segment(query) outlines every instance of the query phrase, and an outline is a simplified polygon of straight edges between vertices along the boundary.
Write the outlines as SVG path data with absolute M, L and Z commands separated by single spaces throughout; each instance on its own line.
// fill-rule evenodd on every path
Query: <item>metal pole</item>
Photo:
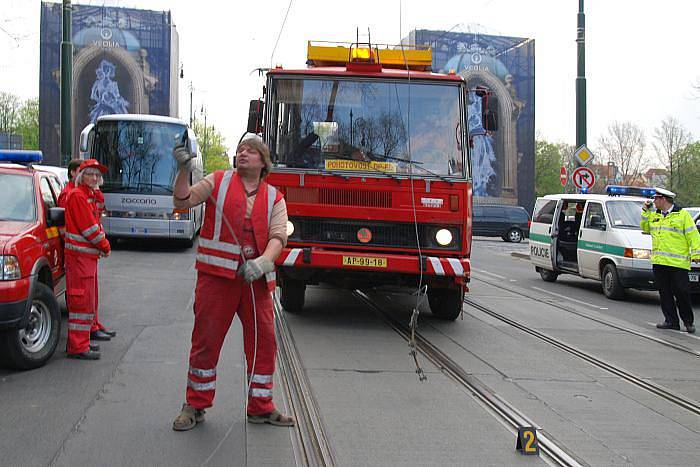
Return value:
M 60 163 L 64 167 L 72 157 L 72 86 L 73 46 L 71 40 L 72 7 L 70 0 L 63 0 L 62 33 L 62 38 L 60 55 L 61 63 L 60 71 L 61 75 L 60 82 Z
M 586 90 L 585 67 L 585 27 L 584 0 L 579 0 L 579 11 L 577 17 L 577 66 L 576 89 L 576 147 L 586 144 L 587 140 L 586 119 Z
M 189 84 L 190 96 L 190 110 L 189 123 L 191 128 L 193 128 L 193 87 L 192 82 L 191 80 Z

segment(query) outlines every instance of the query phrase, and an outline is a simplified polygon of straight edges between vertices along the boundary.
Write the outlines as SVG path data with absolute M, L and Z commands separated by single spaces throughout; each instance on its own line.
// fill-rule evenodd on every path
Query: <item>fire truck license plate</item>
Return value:
M 700 273 L 695 273 L 691 272 L 690 274 L 689 272 L 689 281 L 692 282 L 699 282 L 700 280 Z
M 379 257 L 368 257 L 346 256 L 342 256 L 342 264 L 345 266 L 374 267 L 387 268 L 387 259 Z

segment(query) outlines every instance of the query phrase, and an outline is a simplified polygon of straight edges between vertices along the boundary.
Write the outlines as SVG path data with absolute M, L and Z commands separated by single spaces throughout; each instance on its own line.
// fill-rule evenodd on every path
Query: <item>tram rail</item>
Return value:
M 278 298 L 275 294 L 274 303 L 275 323 L 278 345 L 278 358 L 279 374 L 283 384 L 283 388 L 287 395 L 290 409 L 297 422 L 293 431 L 293 447 L 296 465 L 312 467 L 330 467 L 339 465 L 322 420 L 319 408 L 313 396 L 310 382 L 303 367 L 299 353 Z
M 661 338 L 639 331 L 622 326 L 578 310 L 567 307 L 555 302 L 550 299 L 545 299 L 534 296 L 519 290 L 504 286 L 495 282 L 472 276 L 471 281 L 479 281 L 489 285 L 518 295 L 540 303 L 542 303 L 575 315 L 618 330 L 656 343 L 679 351 L 692 356 L 700 358 L 700 351 L 691 348 L 681 344 Z
M 517 434 L 519 427 L 535 427 L 537 431 L 538 441 L 543 458 L 553 465 L 564 466 L 583 466 L 587 465 L 570 453 L 545 430 L 523 413 L 497 394 L 481 381 L 469 373 L 446 354 L 430 342 L 418 332 L 416 332 L 416 347 L 418 351 L 458 385 L 468 390 L 471 395 L 489 412 L 502 422 L 513 434 Z M 408 342 L 410 338 L 410 331 L 408 327 L 397 320 L 378 305 L 362 291 L 356 289 L 355 296 L 368 306 L 386 323 Z
M 700 403 L 673 392 L 662 386 L 646 380 L 618 366 L 577 348 L 565 342 L 505 316 L 491 308 L 476 302 L 469 298 L 465 298 L 464 303 L 476 310 L 507 324 L 580 359 L 621 378 L 630 383 L 662 398 L 696 415 L 700 415 Z

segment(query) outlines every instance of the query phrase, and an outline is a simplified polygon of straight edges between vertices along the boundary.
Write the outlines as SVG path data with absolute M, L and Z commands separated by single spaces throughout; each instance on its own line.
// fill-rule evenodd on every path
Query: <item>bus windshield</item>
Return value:
M 271 99 L 271 120 L 268 126 L 273 163 L 279 167 L 333 171 L 386 172 L 390 174 L 407 174 L 411 169 L 416 176 L 445 176 L 462 178 L 468 176 L 462 135 L 460 86 L 455 84 L 414 81 L 410 87 L 406 81 L 382 81 L 323 78 L 278 78 L 273 81 Z
M 186 133 L 186 126 L 171 123 L 123 120 L 125 121 L 101 121 L 97 124 L 92 156 L 107 167 L 108 171 L 104 178 L 103 192 L 119 192 L 157 194 L 171 194 L 173 182 L 177 172 L 177 164 L 172 155 L 172 151 L 175 146 L 182 143 Z

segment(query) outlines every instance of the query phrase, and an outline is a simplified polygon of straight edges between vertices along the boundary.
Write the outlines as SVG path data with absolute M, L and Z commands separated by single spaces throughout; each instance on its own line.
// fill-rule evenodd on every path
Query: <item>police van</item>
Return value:
M 544 281 L 554 282 L 560 274 L 571 274 L 600 281 L 604 295 L 611 299 L 622 299 L 625 295 L 625 289 L 654 290 L 655 286 L 650 258 L 652 245 L 651 236 L 642 232 L 640 225 L 642 204 L 655 194 L 654 188 L 607 186 L 605 194 L 564 194 L 548 195 L 538 198 L 534 207 L 530 232 L 530 259 Z M 697 291 L 700 286 L 699 282 L 700 270 L 694 268 L 689 274 L 691 288 Z

